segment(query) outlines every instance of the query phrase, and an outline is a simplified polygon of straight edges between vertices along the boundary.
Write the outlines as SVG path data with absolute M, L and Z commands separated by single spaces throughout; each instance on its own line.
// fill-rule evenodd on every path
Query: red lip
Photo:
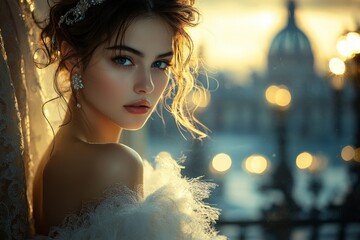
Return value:
M 130 104 L 124 105 L 124 107 L 129 113 L 136 114 L 145 114 L 150 110 L 151 106 L 151 104 L 146 100 L 141 100 L 134 102 Z

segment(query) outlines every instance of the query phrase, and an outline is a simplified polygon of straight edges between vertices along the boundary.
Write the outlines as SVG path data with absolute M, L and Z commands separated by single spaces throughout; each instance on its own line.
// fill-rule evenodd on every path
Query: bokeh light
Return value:
M 329 62 L 329 68 L 331 72 L 337 75 L 343 75 L 346 69 L 344 61 L 339 58 L 333 57 L 335 58 L 331 58 Z
M 341 38 L 337 43 L 336 46 L 337 50 L 341 56 L 345 57 L 346 58 L 350 57 L 352 55 L 351 52 L 350 48 L 347 41 L 345 37 Z
M 306 152 L 303 152 L 299 154 L 296 159 L 296 164 L 299 169 L 306 169 L 310 167 L 312 165 L 314 158 L 310 153 Z
M 342 57 L 349 58 L 353 56 L 354 54 L 359 53 L 360 53 L 360 34 L 355 32 L 350 32 L 345 36 L 343 37 L 338 41 L 336 46 L 337 50 Z
M 275 101 L 276 104 L 281 107 L 288 107 L 286 106 L 290 105 L 291 99 L 291 95 L 289 90 L 285 88 L 281 88 L 276 92 Z
M 346 37 L 350 50 L 353 56 L 354 53 L 355 54 L 360 53 L 360 34 L 356 32 L 349 32 Z
M 287 87 L 283 85 L 278 86 L 272 85 L 268 87 L 265 93 L 266 100 L 271 104 L 281 108 L 288 108 L 291 102 L 291 94 Z
M 211 96 L 208 90 L 206 89 L 205 89 L 201 91 L 195 91 L 192 96 L 192 103 L 196 106 L 203 108 L 205 108 L 209 105 Z
M 355 150 L 352 146 L 348 145 L 349 146 L 346 146 L 342 149 L 341 154 L 342 159 L 346 161 L 349 161 L 355 158 Z
M 251 173 L 258 174 L 262 174 L 267 170 L 269 166 L 269 162 L 264 156 L 260 155 L 252 155 L 246 159 L 245 162 L 244 166 L 247 171 Z
M 224 153 L 220 153 L 220 154 L 215 155 L 211 163 L 213 169 L 217 172 L 221 172 L 221 173 L 225 172 L 229 170 L 232 164 L 232 160 L 230 156 Z
M 268 87 L 265 93 L 266 98 L 269 103 L 274 104 L 276 103 L 276 93 L 279 89 L 279 87 L 274 85 L 272 85 Z
M 205 89 L 201 90 L 195 90 L 190 93 L 187 97 L 187 100 L 186 100 L 188 108 L 191 109 L 199 108 L 199 110 L 203 109 L 209 106 L 211 98 L 211 94 L 210 94 L 209 90 Z

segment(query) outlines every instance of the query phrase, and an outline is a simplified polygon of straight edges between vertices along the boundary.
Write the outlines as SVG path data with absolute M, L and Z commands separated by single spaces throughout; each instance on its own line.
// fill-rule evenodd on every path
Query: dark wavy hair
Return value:
M 52 64 L 58 64 L 54 79 L 55 90 L 59 97 L 63 97 L 65 92 L 70 92 L 70 87 L 66 91 L 62 90 L 59 73 L 67 71 L 65 67 L 65 61 L 71 58 L 78 59 L 84 68 L 86 68 L 96 48 L 116 36 L 116 40 L 122 40 L 127 29 L 133 21 L 140 17 L 157 16 L 164 20 L 171 28 L 174 33 L 172 46 L 174 54 L 173 64 L 170 68 L 171 81 L 162 101 L 163 105 L 174 117 L 177 124 L 180 129 L 187 129 L 193 137 L 202 138 L 206 136 L 205 130 L 207 129 L 198 121 L 194 115 L 196 108 L 189 108 L 186 103 L 188 98 L 187 96 L 195 91 L 204 91 L 204 89 L 195 79 L 194 73 L 197 71 L 197 65 L 192 56 L 194 48 L 192 39 L 187 32 L 187 28 L 196 26 L 199 22 L 199 12 L 194 6 L 194 0 L 106 0 L 101 4 L 92 6 L 86 11 L 86 15 L 84 19 L 76 23 L 69 26 L 64 23 L 58 25 L 61 16 L 62 16 L 77 4 L 79 0 L 59 0 L 52 3 L 48 2 L 50 7 L 49 16 L 45 21 L 37 22 L 42 31 L 40 37 L 42 48 L 46 54 L 46 62 L 42 67 L 48 66 Z M 63 57 L 60 52 L 60 46 L 65 41 L 74 51 Z M 171 98 L 170 104 L 165 100 Z M 199 130 L 199 125 L 203 130 Z

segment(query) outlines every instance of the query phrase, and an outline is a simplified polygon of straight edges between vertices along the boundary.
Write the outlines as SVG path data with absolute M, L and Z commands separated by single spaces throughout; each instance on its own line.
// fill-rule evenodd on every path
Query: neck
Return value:
M 73 137 L 85 142 L 94 143 L 118 143 L 123 129 L 92 107 L 85 104 L 82 105 L 81 108 L 76 107 L 75 101 L 71 97 L 69 104 L 69 110 L 66 115 L 66 120 L 70 119 L 69 124 L 65 125 L 63 130 Z

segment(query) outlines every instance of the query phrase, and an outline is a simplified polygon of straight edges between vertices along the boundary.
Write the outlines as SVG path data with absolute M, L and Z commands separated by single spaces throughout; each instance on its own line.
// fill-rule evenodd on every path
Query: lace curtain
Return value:
M 39 83 L 47 77 L 36 70 L 33 60 L 33 54 L 36 47 L 35 38 L 37 31 L 31 19 L 31 12 L 34 6 L 32 0 L 0 0 L 0 48 L 1 52 L 0 59 L 0 239 L 24 239 L 30 234 L 32 227 L 32 180 L 36 166 L 51 136 L 43 115 L 41 109 L 43 102 L 43 86 Z M 49 78 L 47 82 L 51 82 Z
M 34 53 L 38 46 L 39 29 L 34 24 L 32 18 L 32 11 L 35 11 L 35 16 L 42 21 L 48 9 L 47 0 L 0 0 L 0 128 L 0 239 L 25 239 L 33 233 L 32 206 L 32 193 L 33 179 L 36 168 L 46 148 L 49 144 L 53 135 L 50 127 L 43 116 L 42 107 L 44 102 L 56 96 L 52 86 L 54 69 L 48 68 L 41 70 L 37 69 L 34 63 Z M 122 141 L 137 150 L 142 156 L 145 151 L 146 141 L 146 129 L 133 133 L 127 133 L 122 136 Z M 63 102 L 54 101 L 50 104 L 46 104 L 45 111 L 46 118 L 50 120 L 52 127 L 56 130 L 62 119 L 64 107 Z

